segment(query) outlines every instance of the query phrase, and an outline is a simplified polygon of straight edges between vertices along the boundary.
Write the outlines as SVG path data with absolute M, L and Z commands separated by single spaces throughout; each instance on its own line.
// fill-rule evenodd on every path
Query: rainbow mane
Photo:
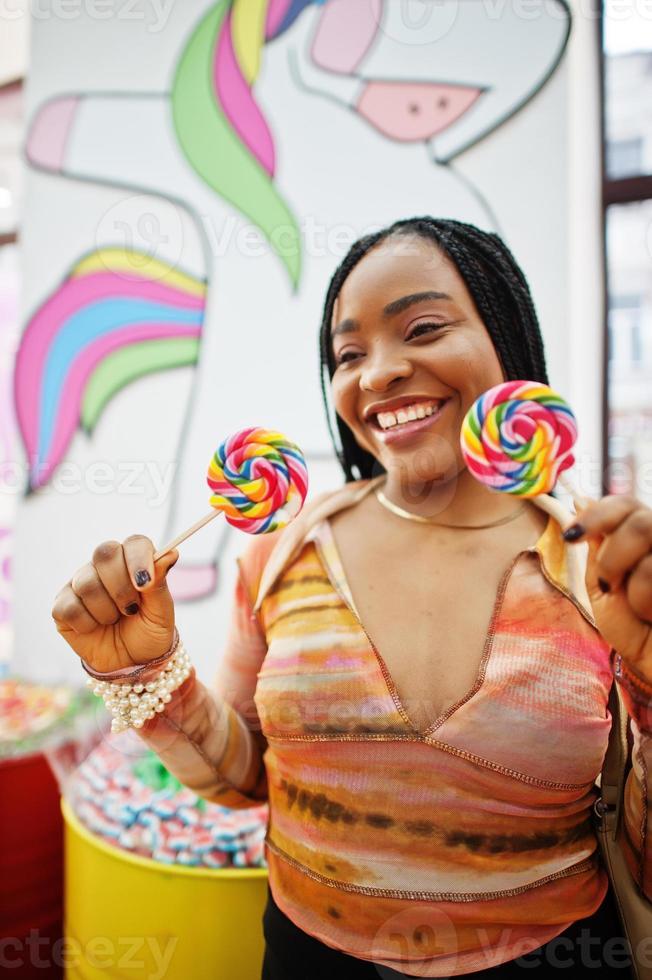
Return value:
M 56 465 L 61 461 L 78 426 L 91 432 L 107 402 L 129 382 L 150 372 L 197 363 L 205 300 L 206 284 L 146 255 L 113 248 L 94 252 L 76 264 L 61 286 L 47 299 L 30 320 L 19 343 L 14 370 L 14 395 L 17 421 L 29 463 L 29 489 L 34 490 L 48 482 Z
M 177 139 L 191 166 L 205 182 L 262 230 L 285 265 L 295 287 L 299 281 L 301 262 L 300 232 L 295 218 L 274 185 L 275 155 L 273 137 L 252 92 L 260 67 L 263 44 L 287 30 L 304 8 L 316 0 L 220 0 L 202 19 L 192 35 L 179 61 L 172 89 L 172 110 Z

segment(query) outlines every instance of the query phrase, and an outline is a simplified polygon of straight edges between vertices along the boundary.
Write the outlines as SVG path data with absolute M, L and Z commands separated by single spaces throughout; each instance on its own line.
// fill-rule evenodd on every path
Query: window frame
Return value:
M 600 95 L 600 127 L 602 204 L 601 208 L 603 299 L 602 388 L 601 410 L 602 452 L 602 493 L 606 495 L 609 491 L 607 475 L 611 461 L 609 455 L 609 309 L 607 229 L 607 213 L 610 206 L 641 202 L 652 199 L 652 175 L 639 175 L 621 178 L 610 178 L 607 169 L 607 142 L 606 56 L 604 41 L 605 27 L 604 4 L 603 0 L 598 4 L 597 35 Z

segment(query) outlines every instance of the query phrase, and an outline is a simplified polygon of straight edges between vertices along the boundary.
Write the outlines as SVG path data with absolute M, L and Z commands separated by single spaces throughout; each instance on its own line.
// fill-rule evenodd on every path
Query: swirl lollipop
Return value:
M 154 556 L 154 561 L 174 548 L 222 512 L 231 525 L 252 534 L 269 533 L 285 526 L 299 513 L 306 497 L 308 485 L 308 475 L 305 460 L 298 446 L 278 432 L 255 427 L 239 430 L 221 443 L 209 463 L 207 481 L 211 491 L 210 503 L 213 509 L 203 518 L 178 536 Z
M 483 484 L 499 491 L 527 497 L 551 492 L 561 473 L 573 465 L 574 457 L 572 453 L 577 437 L 576 421 L 571 409 L 563 398 L 548 386 L 537 382 L 517 380 L 499 384 L 489 389 L 475 401 L 465 417 L 461 432 L 461 446 L 464 459 L 471 473 Z

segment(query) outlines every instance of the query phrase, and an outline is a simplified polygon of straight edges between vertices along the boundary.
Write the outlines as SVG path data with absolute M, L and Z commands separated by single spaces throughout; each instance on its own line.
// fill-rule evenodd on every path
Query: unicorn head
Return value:
M 420 4 L 418 19 L 408 5 L 388 0 L 330 0 L 309 19 L 304 19 L 298 31 L 293 32 L 296 76 L 309 91 L 336 100 L 355 112 L 384 137 L 404 142 L 429 141 L 434 159 L 445 164 L 490 133 L 524 106 L 552 74 L 562 55 L 569 35 L 571 16 L 565 0 L 537 0 L 526 18 L 511 3 L 493 6 L 484 0 L 446 0 L 440 3 Z

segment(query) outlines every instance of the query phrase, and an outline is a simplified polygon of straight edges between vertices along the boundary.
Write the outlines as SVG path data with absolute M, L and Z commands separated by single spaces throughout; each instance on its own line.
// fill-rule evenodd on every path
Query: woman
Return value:
M 143 681 L 155 687 L 175 651 L 174 609 L 164 578 L 177 552 L 152 563 L 153 543 L 141 536 L 102 544 L 59 593 L 52 613 L 58 628 L 95 678 L 114 681 L 107 697 L 115 713 L 122 685 L 131 679 L 137 730 L 178 778 L 208 799 L 238 808 L 270 801 L 267 847 L 270 887 L 264 918 L 266 980 L 298 977 L 511 976 L 573 967 L 573 978 L 600 967 L 601 975 L 629 976 L 629 962 L 606 873 L 600 864 L 591 815 L 611 722 L 606 702 L 615 670 L 633 721 L 636 763 L 629 777 L 626 817 L 628 866 L 648 895 L 652 894 L 652 851 L 646 846 L 647 774 L 652 768 L 650 696 L 652 689 L 652 512 L 634 499 L 610 497 L 586 507 L 575 522 L 552 496 L 527 501 L 491 492 L 469 476 L 459 451 L 462 417 L 479 394 L 505 379 L 547 380 L 540 333 L 526 280 L 500 237 L 451 219 L 406 220 L 354 244 L 328 289 L 321 332 L 322 377 L 329 375 L 346 485 L 313 500 L 286 529 L 252 539 L 240 560 L 229 640 L 211 691 L 179 665 L 157 708 L 141 703 Z M 582 542 L 588 542 L 590 558 L 582 563 Z

